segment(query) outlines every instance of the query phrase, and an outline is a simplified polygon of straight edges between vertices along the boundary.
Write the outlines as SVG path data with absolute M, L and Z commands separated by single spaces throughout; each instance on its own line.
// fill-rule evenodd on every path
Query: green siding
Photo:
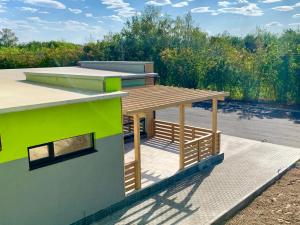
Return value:
M 108 92 L 121 91 L 122 87 L 121 83 L 121 79 L 118 77 L 112 77 L 110 78 L 105 78 L 105 92 Z
M 96 139 L 122 133 L 121 116 L 121 101 L 119 97 L 114 99 L 102 100 L 97 101 L 74 104 L 46 108 L 19 112 L 9 113 L 0 115 L 0 133 L 2 145 L 2 151 L 0 151 L 0 164 L 6 162 L 27 157 L 27 149 L 28 147 L 78 135 L 88 133 L 94 132 Z
M 78 89 L 89 90 L 103 92 L 103 79 L 93 79 L 82 77 L 74 77 L 61 74 L 54 75 L 48 76 L 47 75 L 31 74 L 27 73 L 25 78 L 29 81 L 46 84 L 54 85 L 64 87 L 68 87 Z

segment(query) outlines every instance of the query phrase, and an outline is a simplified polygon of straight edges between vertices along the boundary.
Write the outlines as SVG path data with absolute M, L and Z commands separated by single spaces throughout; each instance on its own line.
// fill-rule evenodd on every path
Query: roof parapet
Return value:
M 154 72 L 154 66 L 153 62 L 148 61 L 144 62 L 136 61 L 79 61 L 78 63 L 80 67 L 86 68 L 104 70 L 113 71 L 124 72 L 135 73 L 148 74 L 146 73 L 153 74 Z

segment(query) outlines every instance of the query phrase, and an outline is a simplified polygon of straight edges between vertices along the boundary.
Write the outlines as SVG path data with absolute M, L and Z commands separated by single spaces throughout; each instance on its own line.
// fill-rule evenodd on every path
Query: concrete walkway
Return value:
M 182 224 L 186 225 L 205 224 L 210 224 L 229 210 L 233 208 L 245 198 L 257 190 L 291 165 L 300 158 L 300 149 L 255 141 L 224 135 L 222 148 L 225 149 L 225 158 L 223 162 L 212 169 L 186 178 L 175 185 L 163 191 L 158 193 L 147 199 L 113 214 L 93 224 L 123 224 Z

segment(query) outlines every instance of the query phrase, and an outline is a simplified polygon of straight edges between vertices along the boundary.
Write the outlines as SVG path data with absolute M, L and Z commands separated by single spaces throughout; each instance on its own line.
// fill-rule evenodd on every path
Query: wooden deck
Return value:
M 154 136 L 149 139 L 142 139 L 140 143 L 140 154 L 139 156 L 141 164 L 137 164 L 134 148 L 135 148 L 134 143 L 129 143 L 125 145 L 125 191 L 129 192 L 133 190 L 137 190 L 137 180 L 135 175 L 139 172 L 138 166 L 141 166 L 141 183 L 140 188 L 143 188 L 175 174 L 179 169 L 178 164 L 180 156 L 179 124 L 167 122 L 166 121 L 154 120 Z M 183 159 L 184 167 L 187 167 L 198 162 L 207 157 L 213 155 L 213 134 L 212 130 L 208 129 L 190 126 L 184 126 L 184 149 Z M 217 132 L 216 136 L 217 146 L 218 152 L 220 148 L 220 132 Z
M 142 188 L 155 183 L 171 176 L 177 172 L 179 168 L 178 169 L 179 151 L 179 147 L 178 143 L 173 143 L 167 140 L 165 140 L 155 137 L 149 139 L 142 139 L 141 142 L 141 176 Z M 125 164 L 134 161 L 134 143 L 126 143 L 125 146 Z

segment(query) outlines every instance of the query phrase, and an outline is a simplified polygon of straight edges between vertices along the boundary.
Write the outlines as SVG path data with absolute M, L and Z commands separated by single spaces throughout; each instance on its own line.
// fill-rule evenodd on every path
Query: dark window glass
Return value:
M 92 138 L 92 136 L 88 134 L 89 135 L 83 135 L 66 139 L 61 140 L 57 141 L 54 142 L 54 154 L 55 156 L 59 156 L 82 150 L 85 149 L 89 149 L 93 147 Z
M 31 148 L 30 147 L 29 153 L 29 157 L 30 161 L 35 161 L 41 159 L 50 157 L 49 156 L 49 146 L 47 145 L 41 145 L 43 146 L 39 146 Z
M 93 134 L 87 134 L 60 140 L 28 148 L 28 152 L 29 162 L 30 169 L 34 169 L 59 162 L 76 157 L 95 152 L 94 147 Z

